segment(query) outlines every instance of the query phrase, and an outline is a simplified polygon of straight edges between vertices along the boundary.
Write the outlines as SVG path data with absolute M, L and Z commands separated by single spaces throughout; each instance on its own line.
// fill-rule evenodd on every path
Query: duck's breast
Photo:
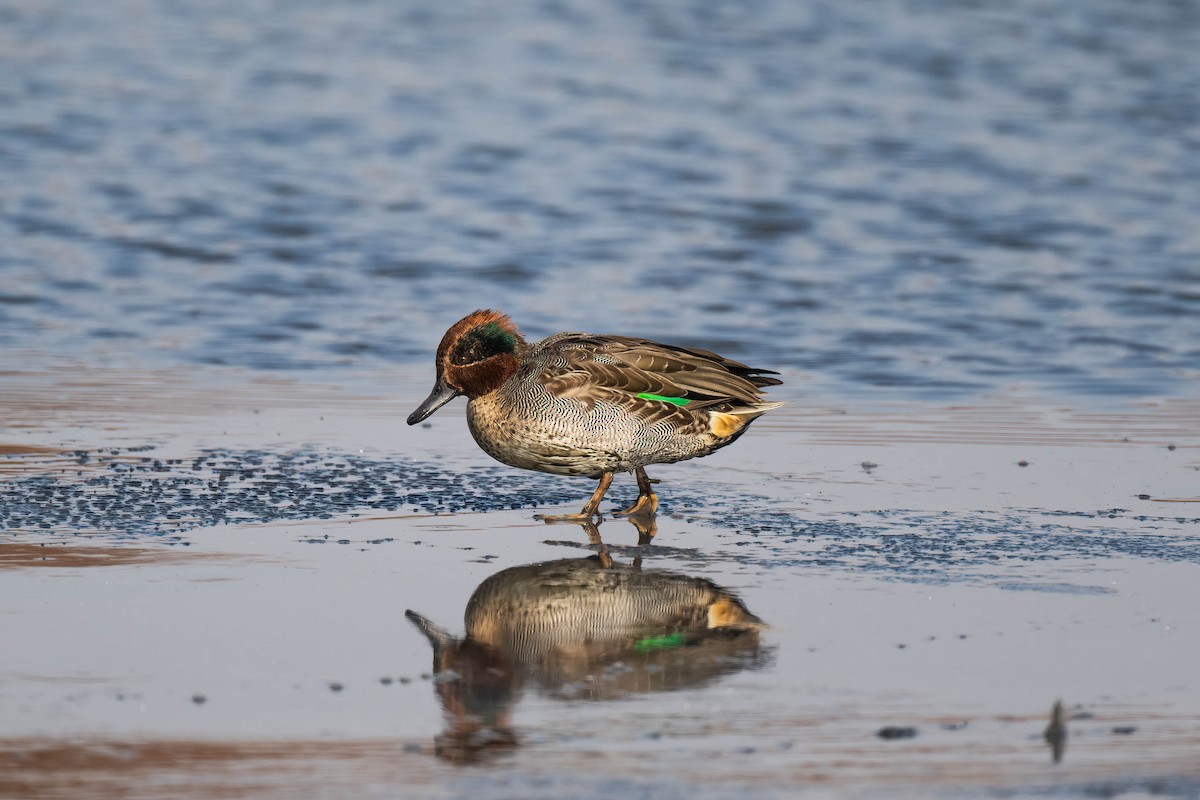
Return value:
M 668 463 L 707 454 L 718 442 L 708 431 L 707 420 L 681 415 L 651 420 L 630 411 L 625 405 L 600 398 L 558 397 L 537 386 L 524 386 L 511 393 L 497 392 L 472 400 L 468 405 L 468 425 L 479 446 L 499 461 L 517 467 L 559 474 L 596 476 L 609 471 L 629 471 L 648 464 Z

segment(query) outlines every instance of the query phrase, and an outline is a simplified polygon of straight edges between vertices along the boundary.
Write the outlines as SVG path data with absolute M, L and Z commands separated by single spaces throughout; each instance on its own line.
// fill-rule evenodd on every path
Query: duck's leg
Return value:
M 656 515 L 651 514 L 640 516 L 631 516 L 626 519 L 633 525 L 638 532 L 638 546 L 643 546 L 650 544 L 657 532 L 657 528 Z
M 536 518 L 546 522 L 578 522 L 591 519 L 595 515 L 602 500 L 613 480 L 614 472 L 605 472 L 601 476 L 596 490 L 580 512 L 575 514 L 555 515 L 537 515 Z
M 629 507 L 613 513 L 613 516 L 626 517 L 639 517 L 652 516 L 656 513 L 658 505 L 658 499 L 652 488 L 651 481 L 643 467 L 638 467 L 635 471 L 639 492 L 637 499 Z
M 598 546 L 597 555 L 602 568 L 607 569 L 611 569 L 615 566 L 607 547 L 603 542 L 597 524 L 589 519 L 580 523 L 588 534 L 589 544 Z

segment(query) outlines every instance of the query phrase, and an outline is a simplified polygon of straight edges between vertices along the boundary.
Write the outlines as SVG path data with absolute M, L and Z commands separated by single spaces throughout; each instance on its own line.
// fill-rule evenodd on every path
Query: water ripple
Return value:
M 1188 394 L 1200 369 L 1192 319 L 1199 315 L 1200 119 L 1200 23 L 1195 5 L 1019 0 L 1002 8 L 929 0 L 899 8 L 884 3 L 620 4 L 464 4 L 153 4 L 142 10 L 136 36 L 118 8 L 58 1 L 10 4 L 0 18 L 0 157 L 7 180 L 0 181 L 0 339 L 22 351 L 311 371 L 379 367 L 429 354 L 445 326 L 471 307 L 502 306 L 537 336 L 565 329 L 612 331 L 720 345 L 776 367 L 808 370 L 812 392 L 943 397 L 1021 385 L 1075 398 Z M 166 331 L 184 326 L 192 333 L 180 347 L 155 347 Z M 304 320 L 273 335 L 264 328 Z

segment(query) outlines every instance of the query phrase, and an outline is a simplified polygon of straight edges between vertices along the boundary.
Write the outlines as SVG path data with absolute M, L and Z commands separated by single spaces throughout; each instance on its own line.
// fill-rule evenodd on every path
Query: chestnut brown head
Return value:
M 407 419 L 409 426 L 421 422 L 455 397 L 464 395 L 471 399 L 485 395 L 495 390 L 517 371 L 519 364 L 519 351 L 525 347 L 524 339 L 507 316 L 491 310 L 477 310 L 453 325 L 442 338 L 436 353 L 436 384 L 430 395 Z

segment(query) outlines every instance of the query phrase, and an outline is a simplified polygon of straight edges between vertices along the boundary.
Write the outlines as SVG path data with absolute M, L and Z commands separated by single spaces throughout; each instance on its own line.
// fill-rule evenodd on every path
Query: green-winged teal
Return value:
M 631 516 L 654 514 L 658 501 L 644 468 L 647 464 L 670 463 L 708 454 L 735 441 L 755 418 L 782 404 L 763 401 L 762 387 L 781 384 L 772 371 L 750 367 L 708 351 L 622 336 L 560 333 L 530 345 L 507 316 L 490 310 L 477 310 L 452 326 L 443 337 L 436 352 L 436 384 L 430 395 L 408 418 L 408 425 L 419 423 L 457 395 L 468 396 L 467 419 L 471 433 L 484 451 L 507 465 L 557 474 L 599 478 L 599 485 L 580 513 L 542 518 L 550 520 L 592 519 L 616 472 L 635 472 L 639 490 L 638 500 L 616 515 Z
M 436 691 L 446 713 L 446 730 L 435 739 L 438 756 L 457 761 L 477 760 L 490 751 L 517 744 L 512 713 L 525 685 L 531 681 L 544 695 L 569 700 L 610 700 L 637 694 L 704 686 L 725 675 L 764 665 L 768 654 L 760 649 L 760 632 L 767 627 L 735 594 L 704 578 L 616 563 L 593 556 L 512 567 L 485 579 L 470 597 L 465 614 L 466 637 L 456 637 L 415 611 L 406 611 L 406 617 L 420 629 L 432 646 Z

